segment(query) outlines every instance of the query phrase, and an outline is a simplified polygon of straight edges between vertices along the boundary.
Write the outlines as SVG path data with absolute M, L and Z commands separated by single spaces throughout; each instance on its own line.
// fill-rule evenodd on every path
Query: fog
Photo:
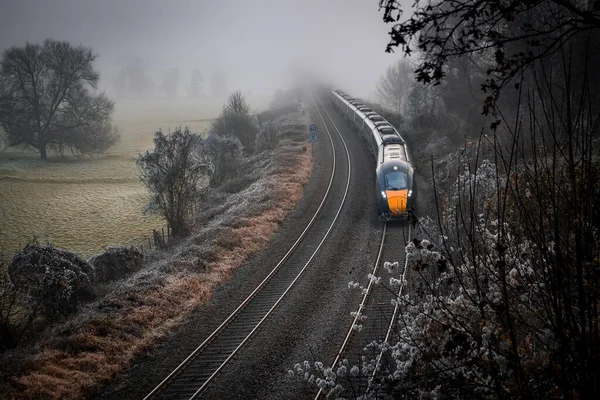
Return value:
M 214 79 L 221 80 L 221 92 L 239 89 L 250 99 L 264 99 L 276 89 L 289 87 L 298 71 L 315 70 L 320 78 L 330 80 L 354 95 L 372 98 L 377 80 L 384 70 L 401 55 L 385 53 L 389 27 L 383 23 L 377 0 L 249 0 L 224 1 L 220 0 L 179 0 L 175 1 L 155 0 L 0 0 L 0 50 L 29 43 L 41 43 L 46 37 L 91 47 L 100 55 L 94 64 L 101 73 L 100 87 L 118 102 L 120 97 L 190 97 L 190 85 L 194 71 L 202 77 L 202 92 L 210 96 Z M 126 96 L 119 92 L 118 73 L 128 66 L 141 67 L 153 84 L 142 95 Z M 165 82 L 168 78 L 170 69 L 174 77 L 170 95 L 166 93 Z M 220 78 L 212 78 L 217 73 L 221 73 Z

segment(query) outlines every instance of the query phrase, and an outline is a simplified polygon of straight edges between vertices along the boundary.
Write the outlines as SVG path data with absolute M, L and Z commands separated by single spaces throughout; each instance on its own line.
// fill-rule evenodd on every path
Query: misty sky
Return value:
M 133 57 L 143 60 L 152 76 L 158 78 L 163 70 L 175 67 L 180 69 L 182 95 L 193 69 L 200 69 L 206 83 L 214 71 L 223 71 L 228 75 L 229 87 L 251 93 L 264 94 L 289 85 L 289 71 L 291 67 L 310 67 L 320 70 L 325 77 L 334 77 L 341 87 L 358 96 L 368 96 L 374 92 L 376 81 L 386 68 L 402 55 L 385 53 L 389 28 L 383 23 L 377 0 L 92 0 L 0 0 L 0 50 L 29 42 L 40 43 L 47 37 L 92 47 L 100 55 L 95 64 L 101 72 L 101 86 L 110 92 L 113 79 L 120 67 Z

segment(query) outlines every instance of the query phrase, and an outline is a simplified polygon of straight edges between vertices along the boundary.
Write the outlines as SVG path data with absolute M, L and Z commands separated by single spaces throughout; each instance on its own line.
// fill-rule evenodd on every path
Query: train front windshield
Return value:
M 385 189 L 393 191 L 407 189 L 408 187 L 408 177 L 407 173 L 395 170 L 385 173 L 384 177 L 385 181 Z

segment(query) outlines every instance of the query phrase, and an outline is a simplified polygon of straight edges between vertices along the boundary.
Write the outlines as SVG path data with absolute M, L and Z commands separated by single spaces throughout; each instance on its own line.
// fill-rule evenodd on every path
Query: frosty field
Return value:
M 194 132 L 202 133 L 208 128 L 214 113 L 188 101 L 166 110 L 155 101 L 135 102 L 130 100 L 118 106 L 114 121 L 121 131 L 121 143 L 100 157 L 78 159 L 72 156 L 63 158 L 59 155 L 52 155 L 46 163 L 40 161 L 37 153 L 10 148 L 0 155 L 0 252 L 6 256 L 11 254 L 34 236 L 42 241 L 49 240 L 56 245 L 78 253 L 86 258 L 102 251 L 104 246 L 141 243 L 149 237 L 153 229 L 159 229 L 166 224 L 157 215 L 143 215 L 142 211 L 148 200 L 146 188 L 140 183 L 135 162 L 139 153 L 152 148 L 152 139 L 155 131 L 161 128 L 166 131 L 180 125 L 187 126 Z

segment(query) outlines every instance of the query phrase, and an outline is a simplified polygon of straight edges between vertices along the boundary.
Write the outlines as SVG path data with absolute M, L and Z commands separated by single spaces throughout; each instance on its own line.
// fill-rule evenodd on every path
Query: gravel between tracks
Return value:
M 322 96 L 329 113 L 344 136 L 350 151 L 353 171 L 347 200 L 329 239 L 305 274 L 269 320 L 208 389 L 202 398 L 213 399 L 296 399 L 311 398 L 316 392 L 315 387 L 293 378 L 288 378 L 285 373 L 297 362 L 319 360 L 327 364 L 331 363 L 351 322 L 350 312 L 357 308 L 360 293 L 346 289 L 349 280 L 366 281 L 366 276 L 374 259 L 381 228 L 375 217 L 375 200 L 373 194 L 373 162 L 356 135 Z M 126 375 L 104 389 L 98 399 L 141 399 L 149 392 L 220 324 L 259 283 L 296 239 L 316 209 L 327 186 L 331 165 L 331 148 L 325 130 L 315 109 L 311 107 L 311 118 L 319 127 L 320 140 L 315 149 L 313 174 L 305 189 L 304 198 L 290 214 L 266 247 L 252 257 L 234 273 L 232 279 L 216 291 L 212 299 L 191 316 L 185 324 L 167 338 L 149 354 L 138 358 Z M 327 116 L 322 114 L 338 148 L 342 145 Z

